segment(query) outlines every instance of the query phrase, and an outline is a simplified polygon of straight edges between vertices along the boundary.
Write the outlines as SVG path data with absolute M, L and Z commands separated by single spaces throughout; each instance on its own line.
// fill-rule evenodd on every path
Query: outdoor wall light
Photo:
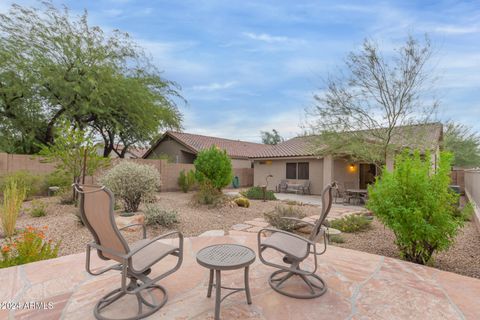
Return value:
M 349 170 L 353 172 L 354 170 L 355 172 L 355 165 L 356 164 L 352 163 L 349 165 Z

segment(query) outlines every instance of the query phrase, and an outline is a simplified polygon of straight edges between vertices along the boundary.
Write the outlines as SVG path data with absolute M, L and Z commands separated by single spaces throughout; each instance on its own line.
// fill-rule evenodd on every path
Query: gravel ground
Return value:
M 250 207 L 246 208 L 226 206 L 218 208 L 209 208 L 205 206 L 196 206 L 192 204 L 193 193 L 186 194 L 178 192 L 162 192 L 157 195 L 157 204 L 162 208 L 168 210 L 174 210 L 178 212 L 179 223 L 170 229 L 162 227 L 147 227 L 148 237 L 156 236 L 171 230 L 180 230 L 186 237 L 196 236 L 206 231 L 216 229 L 229 230 L 232 225 L 263 216 L 264 212 L 271 211 L 281 201 L 271 201 L 265 202 L 258 200 L 250 200 Z M 86 244 L 93 239 L 85 227 L 79 224 L 74 214 L 78 209 L 71 205 L 60 205 L 57 197 L 41 198 L 43 202 L 48 204 L 47 210 L 48 214 L 43 217 L 33 218 L 27 212 L 31 205 L 30 201 L 24 203 L 23 209 L 17 221 L 17 228 L 23 228 L 27 226 L 41 227 L 48 226 L 46 233 L 47 238 L 62 242 L 60 248 L 59 255 L 66 255 L 85 251 Z M 142 232 L 124 232 L 123 234 L 129 243 L 140 238 Z M 301 209 L 308 215 L 318 214 L 318 207 L 305 205 Z M 2 240 L 0 234 L 0 245 Z
M 460 231 L 453 246 L 447 251 L 436 254 L 434 258 L 433 266 L 439 269 L 456 273 L 472 277 L 480 278 L 480 234 L 473 222 L 467 222 Z M 344 233 L 340 236 L 346 241 L 343 243 L 332 243 L 332 245 L 396 258 L 401 258 L 394 242 L 395 238 L 392 232 L 376 220 L 373 220 L 371 229 L 363 232 L 353 233 Z

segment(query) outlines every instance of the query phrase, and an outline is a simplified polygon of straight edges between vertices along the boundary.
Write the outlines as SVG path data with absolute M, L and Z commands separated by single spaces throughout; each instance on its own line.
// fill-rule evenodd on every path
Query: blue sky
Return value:
M 88 9 L 91 23 L 109 30 L 117 28 L 130 34 L 151 56 L 166 78 L 180 84 L 188 105 L 179 105 L 185 119 L 183 128 L 188 132 L 260 142 L 260 131 L 275 128 L 287 139 L 302 132 L 300 125 L 306 120 L 304 109 L 313 106 L 313 94 L 322 89 L 323 79 L 343 66 L 344 57 L 351 51 L 358 49 L 364 38 L 368 37 L 376 40 L 382 48 L 390 50 L 403 43 L 408 33 L 418 37 L 428 32 L 436 51 L 434 61 L 439 79 L 436 86 L 441 105 L 438 116 L 440 120 L 452 119 L 472 126 L 480 132 L 480 1 L 354 1 L 350 2 L 330 1 L 268 1 L 250 0 L 234 1 L 206 0 L 188 1 L 123 0 L 55 1 L 56 5 L 63 3 L 75 12 Z M 12 0 L 0 0 L 0 11 L 5 12 Z M 30 5 L 36 1 L 18 0 L 17 4 Z

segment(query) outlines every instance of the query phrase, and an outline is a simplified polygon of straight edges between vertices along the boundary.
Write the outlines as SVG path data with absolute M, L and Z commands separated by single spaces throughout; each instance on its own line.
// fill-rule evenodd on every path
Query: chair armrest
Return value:
M 279 217 L 282 219 L 296 221 L 300 223 L 303 223 L 311 226 L 315 226 L 315 224 L 296 218 L 292 217 Z
M 135 224 L 130 224 L 119 229 L 119 231 L 121 231 L 130 227 L 136 226 L 138 225 L 142 226 L 143 232 L 143 239 L 146 239 L 147 232 L 146 231 L 146 227 L 144 223 L 133 223 Z
M 311 245 L 315 245 L 316 244 L 312 241 L 310 241 L 310 240 L 293 233 L 282 230 L 271 228 L 263 228 L 258 232 L 259 236 L 263 231 L 269 231 L 273 233 L 282 233 L 296 238 L 302 240 L 307 243 Z
M 183 247 L 183 235 L 181 232 L 177 231 L 172 231 L 172 232 L 161 235 L 154 238 L 150 240 L 146 243 L 140 246 L 129 252 L 126 256 L 126 258 L 130 258 L 137 253 L 146 247 L 159 240 L 170 236 L 174 234 L 178 234 L 179 242 L 179 249 Z
M 87 244 L 88 247 L 96 248 L 94 249 L 111 254 L 119 257 L 123 259 L 125 259 L 128 257 L 123 253 L 119 253 L 119 252 L 109 248 L 104 247 L 94 242 L 92 242 Z

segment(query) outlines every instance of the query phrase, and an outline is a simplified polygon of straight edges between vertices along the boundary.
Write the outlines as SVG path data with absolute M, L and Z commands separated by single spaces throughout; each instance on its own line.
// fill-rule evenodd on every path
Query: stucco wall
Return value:
M 265 179 L 268 175 L 272 175 L 273 177 L 268 179 L 268 190 L 274 190 L 281 180 L 286 179 L 286 162 L 309 162 L 309 179 L 311 182 L 311 194 L 321 194 L 323 183 L 323 160 L 311 159 L 291 159 L 289 160 L 274 160 L 268 161 L 264 164 L 260 164 L 260 161 L 254 161 L 254 185 L 265 185 Z M 300 180 L 297 179 L 293 180 L 288 180 L 294 183 L 300 183 L 306 180 Z
M 350 166 L 351 162 L 345 159 L 334 159 L 334 180 L 342 184 L 346 188 L 359 188 L 359 164 L 354 162 L 354 166 L 353 170 Z
M 150 154 L 147 159 L 154 159 L 158 157 L 164 155 L 168 155 L 170 159 L 168 159 L 174 163 L 193 163 L 195 156 L 186 148 L 182 145 L 176 141 L 168 137 L 166 137 Z
M 235 168 L 251 168 L 251 165 L 252 161 L 248 159 L 231 159 L 232 163 L 232 167 Z

